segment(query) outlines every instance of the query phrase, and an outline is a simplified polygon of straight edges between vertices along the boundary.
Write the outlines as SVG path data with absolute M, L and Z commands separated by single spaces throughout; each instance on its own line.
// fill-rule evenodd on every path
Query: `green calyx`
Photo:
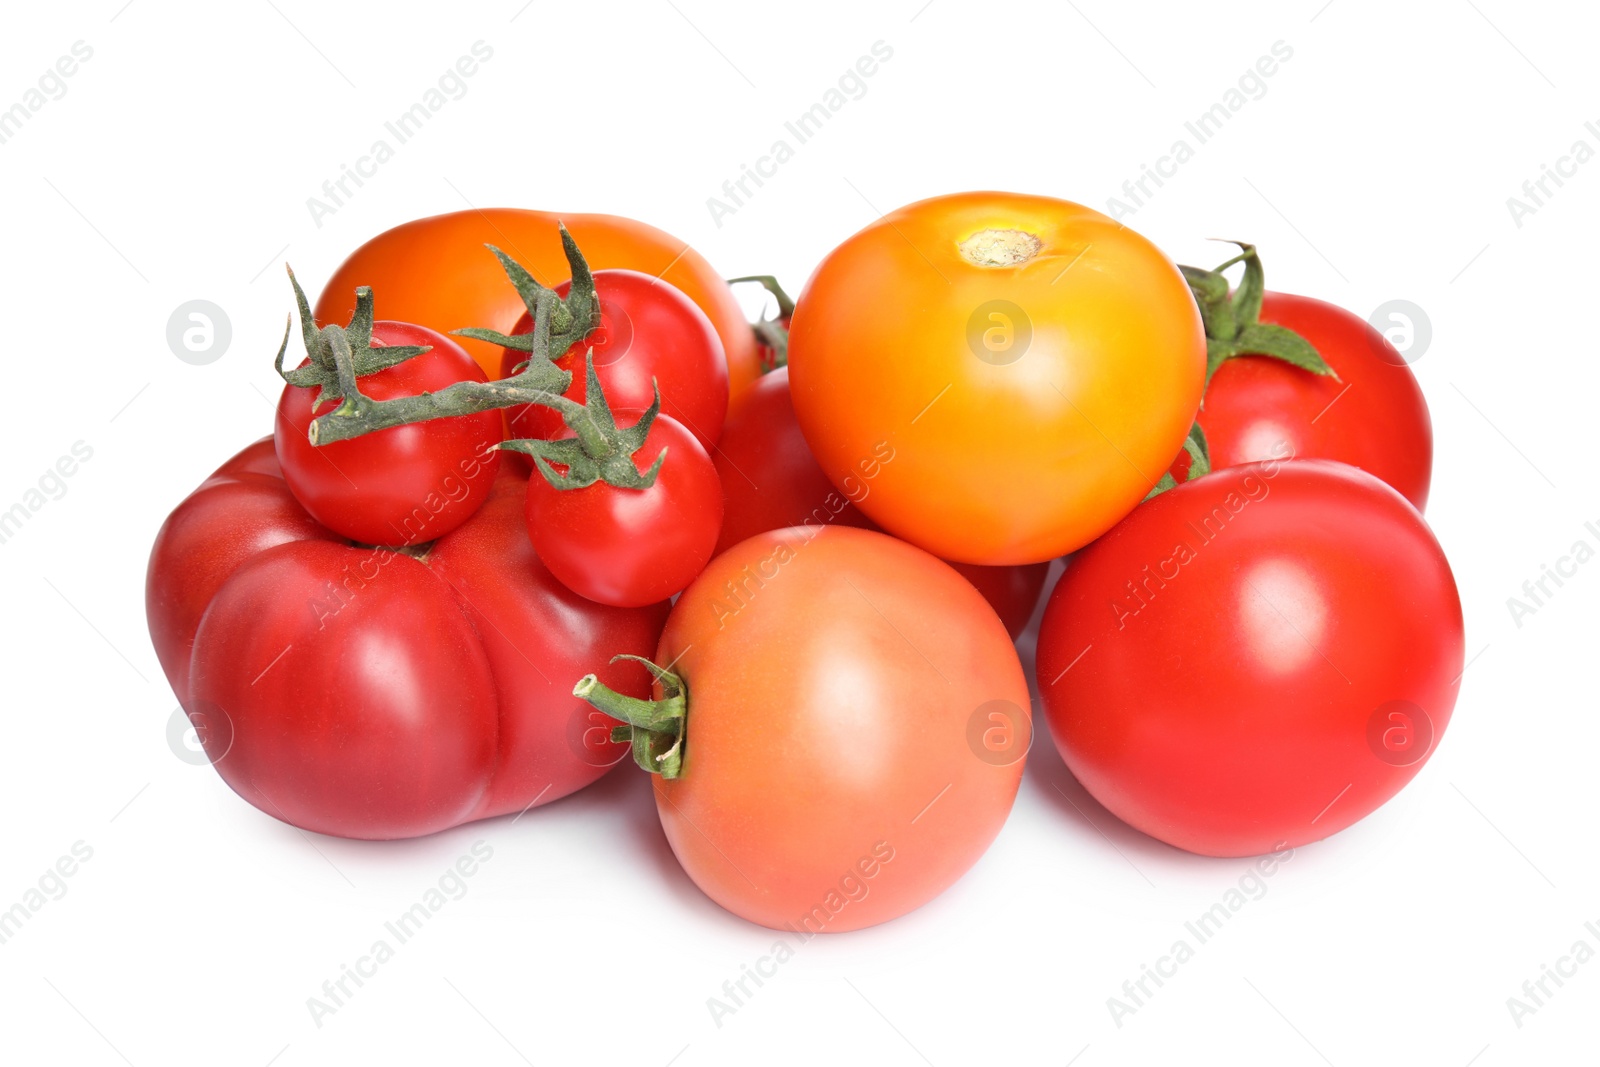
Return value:
M 1255 245 L 1234 240 L 1242 252 L 1210 271 L 1188 266 L 1179 266 L 1199 307 L 1205 330 L 1207 350 L 1206 386 L 1223 363 L 1238 356 L 1249 355 L 1275 358 L 1314 374 L 1338 377 L 1309 341 L 1291 329 L 1259 321 L 1264 294 L 1264 271 Z M 1231 290 L 1224 271 L 1241 262 L 1245 268 L 1237 289 Z
M 787 365 L 788 331 L 784 323 L 794 312 L 795 304 L 773 275 L 756 275 L 727 279 L 729 285 L 752 282 L 761 284 L 764 289 L 773 296 L 777 304 L 777 316 L 773 318 L 763 318 L 751 324 L 758 343 L 771 352 L 771 356 L 762 358 L 762 372 L 767 373 Z
M 337 400 L 346 395 L 354 380 L 396 365 L 430 350 L 430 346 L 389 346 L 372 344 L 373 295 L 369 286 L 356 289 L 357 304 L 349 326 L 329 325 L 318 330 L 307 299 L 292 270 L 286 268 L 296 298 L 303 340 L 309 361 L 306 365 L 286 371 L 284 365 L 292 323 L 286 323 L 286 331 L 275 360 L 275 369 L 287 384 L 314 389 L 313 410 L 325 400 Z M 348 355 L 348 378 L 341 374 L 340 362 L 336 355 L 335 338 L 339 338 Z
M 599 324 L 600 309 L 592 274 L 574 240 L 563 224 L 557 224 L 572 277 L 568 297 L 563 301 L 557 298 L 553 311 L 548 311 L 549 327 L 548 351 L 551 359 L 558 359 Z M 540 315 L 539 300 L 542 294 L 554 292 L 535 280 L 529 271 L 494 245 L 485 245 L 497 258 L 535 323 L 535 331 L 525 334 L 507 335 L 494 330 L 470 327 L 451 331 L 456 335 L 473 338 L 520 351 L 532 353 Z
M 645 489 L 654 484 L 668 452 L 664 446 L 650 467 L 641 473 L 633 457 L 643 446 L 662 403 L 658 385 L 651 405 L 633 425 L 619 430 L 599 382 L 591 350 L 586 353 L 586 403 L 581 405 L 562 397 L 563 404 L 555 406 L 576 436 L 559 440 L 517 439 L 502 442 L 500 448 L 529 455 L 542 475 L 553 487 L 563 490 L 580 489 L 601 481 L 618 488 Z M 567 471 L 557 472 L 551 464 L 562 464 Z
M 573 695 L 583 699 L 602 713 L 623 723 L 612 730 L 611 739 L 615 743 L 631 742 L 633 759 L 642 768 L 670 780 L 681 774 L 685 746 L 688 692 L 682 677 L 642 657 L 623 655 L 612 658 L 612 662 L 623 659 L 634 661 L 644 666 L 661 686 L 663 697 L 655 700 L 643 700 L 618 693 L 601 683 L 594 674 L 587 675 L 574 686 Z

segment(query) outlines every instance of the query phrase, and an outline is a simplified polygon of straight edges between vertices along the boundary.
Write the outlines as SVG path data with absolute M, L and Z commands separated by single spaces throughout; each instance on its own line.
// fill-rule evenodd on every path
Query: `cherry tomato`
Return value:
M 1215 857 L 1257 855 L 1322 839 L 1365 817 L 1401 789 L 1431 755 L 1450 720 L 1463 666 L 1463 620 L 1457 590 L 1445 556 L 1418 512 L 1395 489 L 1354 467 L 1325 460 L 1296 460 L 1229 467 L 1162 493 L 1075 557 L 1049 599 L 1038 644 L 1038 683 L 1053 736 L 1070 770 L 1097 800 L 1131 825 L 1174 846 Z
M 251 446 L 220 468 L 171 514 L 152 548 L 146 588 L 148 624 L 162 667 L 221 776 L 242 797 L 271 816 L 312 831 L 368 839 L 408 837 L 549 802 L 592 783 L 628 751 L 609 741 L 609 721 L 570 694 L 574 682 L 599 664 L 607 685 L 641 698 L 649 692 L 648 676 L 635 663 L 604 664 L 613 653 L 649 654 L 656 646 L 668 606 L 622 609 L 595 604 L 563 587 L 539 560 L 525 536 L 523 479 L 502 471 L 482 509 L 424 554 L 353 545 L 312 521 L 285 486 L 270 437 Z
M 591 349 L 602 390 L 614 410 L 643 410 L 649 407 L 659 386 L 663 411 L 690 430 L 706 449 L 712 448 L 721 433 L 728 404 L 728 374 L 722 344 L 705 313 L 677 289 L 651 276 L 628 270 L 606 270 L 593 273 L 601 313 L 599 326 L 555 361 L 574 375 L 566 396 L 580 404 L 586 399 L 585 352 Z M 549 407 L 526 405 L 507 410 L 510 435 L 519 438 L 555 439 L 566 429 L 560 414 Z M 499 376 L 508 378 L 529 354 L 504 348 Z M 511 334 L 532 333 L 532 316 L 523 314 Z M 555 289 L 564 300 L 571 287 L 570 279 Z
M 985 192 L 934 198 L 889 213 L 840 245 L 819 265 L 798 301 L 789 342 L 789 365 L 798 420 L 823 470 L 841 490 L 883 449 L 893 450 L 859 507 L 884 529 L 945 558 L 988 565 L 1043 562 L 1091 542 L 1135 506 L 1168 468 L 1191 427 L 1205 378 L 1205 341 L 1199 312 L 1181 273 L 1155 246 L 1126 227 L 1088 208 L 1048 198 Z
M 277 407 L 275 441 L 284 480 L 312 519 L 343 536 L 364 544 L 400 546 L 430 542 L 463 524 L 487 498 L 500 460 L 495 446 L 502 440 L 502 418 L 496 410 L 390 428 L 356 438 L 317 447 L 307 437 L 311 420 L 334 410 L 336 403 L 326 399 L 313 411 L 313 389 L 286 384 Z M 373 344 L 398 346 L 429 345 L 432 350 L 360 379 L 361 393 L 376 401 L 433 392 L 461 381 L 487 381 L 482 371 L 454 341 L 432 330 L 407 323 L 380 321 L 373 326 Z
M 537 472 L 529 479 L 525 507 L 527 531 L 540 558 L 568 588 L 598 603 L 630 607 L 662 601 L 683 589 L 705 568 L 715 545 L 722 518 L 722 498 L 715 467 L 694 436 L 669 416 L 657 415 L 635 460 L 642 473 L 665 448 L 668 456 L 648 489 L 622 488 L 599 482 L 579 489 L 557 489 Z
M 485 244 L 494 244 L 526 267 L 541 284 L 552 287 L 570 276 L 557 229 L 563 220 L 593 269 L 626 268 L 657 277 L 679 289 L 707 313 L 725 348 L 731 392 L 737 394 L 761 374 L 755 339 L 729 286 L 704 258 L 680 240 L 644 223 L 616 216 L 592 214 L 563 214 L 507 208 L 465 210 L 412 221 L 378 234 L 351 254 L 331 277 L 314 309 L 318 324 L 349 322 L 357 286 L 370 286 L 379 296 L 386 314 L 443 332 L 477 326 L 509 334 L 526 308 Z M 501 347 L 472 338 L 461 342 L 489 375 L 499 373 Z
M 816 933 L 854 930 L 893 919 L 935 898 L 977 862 L 1001 829 L 1017 793 L 1030 731 L 1028 688 L 1013 645 L 978 593 L 947 566 L 921 550 L 880 533 L 841 527 L 759 533 L 717 558 L 676 603 L 655 659 L 681 676 L 689 691 L 681 776 L 654 779 L 659 816 L 673 851 L 695 883 L 722 907 L 757 924 Z
M 832 484 L 815 460 L 795 418 L 786 367 L 766 374 L 735 402 L 713 456 L 723 489 L 724 519 L 716 550 L 719 554 L 753 534 L 792 526 L 833 525 L 877 528 L 851 501 L 872 492 L 872 479 L 862 474 L 847 479 L 842 490 Z M 1049 564 L 991 567 L 966 564 L 951 564 L 979 589 L 1001 618 L 1014 639 L 1026 627 L 1042 590 Z
M 1306 338 L 1337 375 L 1316 375 L 1271 357 L 1249 356 L 1232 357 L 1212 376 L 1198 420 L 1207 437 L 1213 468 L 1268 459 L 1280 445 L 1296 457 L 1334 459 L 1357 466 L 1389 483 L 1421 510 L 1426 506 L 1431 476 L 1433 446 L 1430 416 L 1422 392 L 1403 357 L 1378 330 L 1351 312 L 1317 299 L 1266 291 L 1259 321 L 1284 326 Z M 1187 467 L 1186 453 L 1173 470 L 1179 478 Z

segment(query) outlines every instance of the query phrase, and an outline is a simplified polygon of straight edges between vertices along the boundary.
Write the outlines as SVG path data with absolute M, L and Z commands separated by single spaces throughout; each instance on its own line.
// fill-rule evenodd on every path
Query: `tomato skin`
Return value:
M 498 468 L 503 425 L 499 411 L 489 411 L 391 428 L 317 447 L 307 437 L 311 420 L 335 410 L 335 402 L 326 400 L 313 411 L 313 389 L 286 384 L 278 402 L 275 429 L 276 449 L 285 480 L 306 511 L 319 523 L 354 541 L 375 545 L 412 545 L 434 540 L 463 524 L 486 499 Z M 373 400 L 384 400 L 440 390 L 461 381 L 487 381 L 481 370 L 456 343 L 434 331 L 405 323 L 383 321 L 374 323 L 373 339 L 392 346 L 431 345 L 432 350 L 360 379 L 361 392 Z
M 381 314 L 446 332 L 466 327 L 488 328 L 509 334 L 526 309 L 495 258 L 484 246 L 493 243 L 528 269 L 541 284 L 552 287 L 571 276 L 557 231 L 563 220 L 592 270 L 626 268 L 661 278 L 686 294 L 709 316 L 725 348 L 731 391 L 736 395 L 760 375 L 755 339 L 731 288 L 705 259 L 679 239 L 646 224 L 618 216 L 543 212 L 511 208 L 465 210 L 411 221 L 381 233 L 356 249 L 337 269 L 314 306 L 318 324 L 345 324 L 354 310 L 356 286 L 371 286 Z M 498 372 L 502 349 L 486 342 L 463 338 L 463 345 L 490 376 Z
M 1433 446 L 1430 416 L 1420 387 L 1400 353 L 1371 324 L 1340 307 L 1308 297 L 1266 292 L 1260 320 L 1290 328 L 1305 337 L 1335 371 L 1338 378 L 1312 374 L 1270 357 L 1245 356 L 1229 359 L 1213 377 L 1198 419 L 1207 436 L 1213 467 L 1231 466 L 1270 458 L 1284 444 L 1295 457 L 1335 459 L 1362 468 L 1393 486 L 1421 511 L 1426 506 L 1431 478 Z M 1177 473 L 1188 469 L 1186 454 Z
M 296 541 L 316 540 L 341 541 L 338 536 L 315 522 L 286 489 L 271 436 L 249 446 L 220 467 L 172 512 L 154 543 L 147 573 L 146 604 L 152 639 L 160 663 L 181 704 L 187 708 L 189 664 L 200 618 L 226 578 L 248 559 L 276 545 Z
M 1010 701 L 1024 725 L 1030 708 L 1026 682 L 1011 641 L 977 592 L 949 568 L 923 551 L 879 533 L 843 527 L 759 533 L 716 559 L 676 603 L 655 659 L 681 675 L 689 691 L 682 776 L 654 781 L 658 810 L 668 841 L 690 877 L 719 905 L 750 921 L 773 928 L 833 932 L 864 928 L 912 911 L 944 891 L 976 862 L 997 835 L 1012 805 L 1022 773 L 1026 738 L 1018 738 L 1010 763 L 985 762 L 968 747 L 969 721 L 987 701 Z
M 536 472 L 528 481 L 525 512 L 528 533 L 535 550 L 560 582 L 581 595 L 602 604 L 632 607 L 661 602 L 686 587 L 704 568 L 713 551 L 722 519 L 721 490 L 713 464 L 693 435 L 669 416 L 657 415 L 634 462 L 646 470 L 665 447 L 669 453 L 652 486 L 646 489 L 619 488 L 600 482 L 578 489 L 557 489 Z
M 602 312 L 599 327 L 555 361 L 574 376 L 565 396 L 580 404 L 586 400 L 585 352 L 592 349 L 601 388 L 613 410 L 645 410 L 650 406 L 659 385 L 663 411 L 688 428 L 708 451 L 714 446 L 721 433 L 728 406 L 728 373 L 722 344 L 706 315 L 680 291 L 654 277 L 631 270 L 606 270 L 593 274 Z M 567 428 L 560 414 L 550 407 L 524 405 L 506 410 L 510 435 L 519 438 L 556 439 Z M 529 354 L 504 348 L 498 377 L 509 377 Z M 530 314 L 521 316 L 511 334 L 531 333 L 534 325 Z M 570 290 L 570 280 L 557 287 L 557 293 L 564 299 Z
M 1382 805 L 1414 776 L 1449 724 L 1463 665 L 1463 615 L 1449 563 L 1419 513 L 1392 488 L 1356 468 L 1325 460 L 1295 460 L 1226 468 L 1157 496 L 1075 557 L 1048 601 L 1038 645 L 1038 681 L 1054 740 L 1075 777 L 1109 810 L 1142 831 L 1185 850 L 1213 856 L 1249 856 L 1302 845 L 1341 831 Z M 1369 733 L 1392 700 L 1416 706 L 1429 747 L 1403 760 L 1384 759 Z
M 570 694 L 575 681 L 619 651 L 649 655 L 665 622 L 667 604 L 624 610 L 592 603 L 566 589 L 536 557 L 523 528 L 524 479 L 502 472 L 482 509 L 420 559 L 391 549 L 354 546 L 314 523 L 298 505 L 279 473 L 272 439 L 267 437 L 228 461 L 171 514 L 156 540 L 147 577 L 147 615 L 164 670 L 223 778 L 243 797 L 272 816 L 318 832 L 361 838 L 404 838 L 552 801 L 590 784 L 627 753 L 593 722 L 597 715 Z M 639 697 L 649 693 L 648 676 L 634 664 L 618 663 L 598 671 L 608 686 Z
M 769 372 L 742 395 L 732 409 L 713 458 L 723 490 L 724 518 L 715 553 L 719 554 L 753 534 L 789 527 L 827 524 L 877 529 L 851 501 L 871 492 L 872 479 L 857 475 L 845 483 L 849 495 L 834 486 L 815 460 L 796 420 L 786 367 Z M 1003 567 L 951 564 L 988 599 L 1014 639 L 1023 631 L 1039 599 L 1048 569 L 1048 563 Z
M 860 508 L 881 527 L 946 559 L 990 565 L 1041 562 L 1072 551 L 1103 533 L 1139 502 L 1180 450 L 1201 398 L 1206 344 L 1197 307 L 1179 270 L 1149 242 L 1098 211 L 1050 198 L 986 192 L 933 198 L 890 213 L 839 245 L 817 268 L 798 301 L 789 342 L 789 368 L 799 422 L 824 472 L 840 488 L 880 446 L 894 451 Z M 1039 239 L 1038 253 L 1015 266 L 979 266 L 962 254 L 960 245 L 985 231 L 1021 231 Z
M 999 617 L 1013 640 L 1020 636 L 1030 620 L 1039 601 L 1049 570 L 1049 563 L 989 567 L 951 562 L 950 566 L 975 587 Z
M 793 526 L 827 524 L 869 527 L 873 525 L 851 501 L 870 491 L 870 482 L 855 478 L 843 491 L 835 487 L 816 461 L 795 417 L 787 367 L 768 372 L 731 406 L 722 437 L 712 455 L 723 490 L 724 518 L 716 549 L 717 554 L 757 533 Z

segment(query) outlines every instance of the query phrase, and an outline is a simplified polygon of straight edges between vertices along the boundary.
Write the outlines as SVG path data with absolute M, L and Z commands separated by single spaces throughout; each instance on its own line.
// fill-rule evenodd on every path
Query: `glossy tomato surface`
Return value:
M 1426 506 L 1431 478 L 1433 447 L 1430 415 L 1418 383 L 1404 358 L 1377 329 L 1351 312 L 1317 299 L 1267 291 L 1259 319 L 1294 330 L 1313 345 L 1337 376 L 1314 375 L 1273 358 L 1254 356 L 1234 357 L 1223 364 L 1212 378 L 1198 420 L 1206 433 L 1213 467 L 1231 466 L 1283 455 L 1285 446 L 1294 457 L 1335 459 L 1364 469 L 1394 487 L 1420 510 Z
M 662 400 L 661 410 L 689 429 L 706 449 L 711 450 L 721 433 L 728 405 L 728 372 L 722 344 L 705 313 L 673 286 L 634 270 L 595 271 L 594 280 L 601 310 L 599 326 L 555 361 L 574 376 L 565 395 L 581 405 L 587 397 L 585 353 L 591 350 L 601 388 L 613 410 L 646 410 L 652 403 L 658 386 Z M 561 437 L 567 428 L 560 414 L 552 408 L 526 404 L 506 411 L 511 437 L 549 439 Z M 504 348 L 498 377 L 509 377 L 528 353 Z M 511 333 L 532 333 L 532 316 L 524 314 Z M 556 289 L 564 299 L 570 289 L 570 280 Z
M 705 259 L 679 239 L 649 225 L 615 215 L 565 214 L 509 208 L 484 208 L 445 214 L 409 222 L 385 231 L 362 245 L 343 262 L 323 289 L 314 311 L 318 324 L 349 322 L 356 286 L 371 286 L 381 314 L 446 332 L 476 326 L 509 334 L 526 309 L 486 244 L 494 244 L 527 268 L 542 285 L 552 288 L 571 277 L 557 228 L 564 221 L 592 270 L 619 268 L 639 271 L 670 283 L 694 301 L 710 318 L 724 346 L 732 392 L 737 394 L 761 373 L 754 336 L 728 284 Z M 463 339 L 463 345 L 489 375 L 499 373 L 501 347 L 473 339 Z
M 838 525 L 878 529 L 852 502 L 871 492 L 877 466 L 871 465 L 845 480 L 843 488 L 834 487 L 815 460 L 797 422 L 790 393 L 787 367 L 768 372 L 737 400 L 713 457 L 723 489 L 724 516 L 717 554 L 754 534 L 794 526 Z M 1048 563 L 991 567 L 969 564 L 952 564 L 957 571 L 974 584 L 1002 619 L 1013 639 L 1023 631 L 1037 604 L 1048 570 Z M 884 461 L 892 461 L 893 453 L 885 453 Z
M 664 600 L 685 588 L 704 568 L 714 549 L 722 517 L 721 489 L 714 466 L 694 436 L 671 417 L 658 414 L 634 460 L 638 468 L 646 471 L 665 448 L 668 455 L 653 484 L 645 489 L 618 487 L 600 482 L 578 489 L 556 489 L 537 471 L 528 481 L 525 508 L 527 535 L 551 572 L 576 593 L 604 604 L 633 608 Z
M 881 533 L 843 527 L 759 533 L 716 559 L 675 605 L 655 660 L 681 674 L 689 692 L 682 776 L 655 780 L 658 811 L 669 842 L 691 878 L 719 905 L 755 923 L 813 933 L 852 930 L 887 921 L 933 900 L 972 866 L 998 834 L 1018 790 L 1030 728 L 1028 690 L 1015 650 L 999 621 L 973 587 L 933 556 Z
M 1036 563 L 1073 551 L 1108 529 L 1144 497 L 1179 452 L 1199 404 L 1205 368 L 1205 341 L 1198 311 L 1180 272 L 1154 245 L 1119 223 L 1084 206 L 1042 197 L 986 192 L 934 198 L 891 212 L 839 245 L 819 266 L 798 300 L 789 341 L 789 368 L 798 420 L 823 470 L 840 489 L 885 449 L 893 453 L 858 506 L 881 527 L 944 558 L 982 564 Z
M 1463 619 L 1456 587 L 1445 556 L 1418 512 L 1390 486 L 1353 467 L 1320 459 L 1234 466 L 1185 484 L 1142 505 L 1112 531 L 1076 556 L 1049 598 L 1038 643 L 1038 683 L 1055 743 L 1078 780 L 1109 810 L 1142 831 L 1186 850 L 1213 856 L 1252 856 L 1317 841 L 1367 816 L 1406 785 L 1437 746 L 1451 718 L 1463 665 Z
M 503 424 L 499 411 L 489 411 L 395 427 L 321 446 L 311 445 L 307 434 L 312 420 L 336 409 L 338 402 L 326 399 L 313 408 L 314 389 L 285 384 L 278 404 L 275 428 L 277 455 L 288 487 L 312 518 L 340 535 L 365 544 L 398 546 L 418 544 L 436 539 L 466 522 L 488 496 L 498 466 Z M 405 323 L 382 321 L 373 324 L 373 343 L 394 346 L 428 345 L 430 350 L 359 380 L 362 394 L 376 401 L 439 391 L 460 381 L 487 381 L 481 369 L 454 341 L 432 330 Z
M 609 742 L 607 721 L 570 694 L 575 681 L 593 669 L 619 692 L 647 695 L 649 677 L 633 663 L 606 664 L 618 651 L 649 655 L 665 622 L 666 604 L 618 610 L 576 596 L 552 576 L 528 543 L 523 524 L 524 480 L 504 471 L 478 514 L 422 554 L 353 545 L 312 521 L 287 490 L 269 437 L 226 463 L 172 513 L 155 541 L 147 576 L 146 600 L 151 636 L 164 670 L 219 773 L 237 793 L 269 815 L 315 832 L 369 839 L 409 837 L 555 800 L 593 782 L 628 751 Z

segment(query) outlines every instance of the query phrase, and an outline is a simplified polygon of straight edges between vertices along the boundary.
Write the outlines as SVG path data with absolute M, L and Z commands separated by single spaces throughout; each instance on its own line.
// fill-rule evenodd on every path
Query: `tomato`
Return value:
M 970 564 L 951 562 L 951 567 L 974 586 L 999 617 L 1014 641 L 1027 626 L 1039 601 L 1049 570 L 1049 563 L 989 567 Z
M 313 410 L 314 389 L 285 384 L 277 408 L 275 435 L 277 454 L 287 486 L 314 520 L 347 538 L 370 545 L 413 545 L 436 539 L 461 525 L 481 506 L 493 485 L 500 457 L 495 448 L 502 439 L 502 418 L 496 410 L 389 428 L 357 438 L 318 446 L 310 443 L 307 432 L 313 419 L 335 410 L 336 402 L 325 399 Z M 382 321 L 373 324 L 373 345 L 427 345 L 431 350 L 359 379 L 362 394 L 376 401 L 434 392 L 460 381 L 487 381 L 480 368 L 454 341 L 432 330 L 405 323 Z
M 314 308 L 318 324 L 345 324 L 354 309 L 354 288 L 372 286 L 386 314 L 444 332 L 477 326 L 509 334 L 526 309 L 495 257 L 483 246 L 493 243 L 526 267 L 540 283 L 552 288 L 570 275 L 556 227 L 563 220 L 593 269 L 625 268 L 657 277 L 681 290 L 709 316 L 724 346 L 731 390 L 735 395 L 760 375 L 755 339 L 730 288 L 706 260 L 680 240 L 643 223 L 616 216 L 541 212 L 507 208 L 471 209 L 417 220 L 387 230 L 362 245 L 335 271 Z M 474 339 L 463 339 L 463 345 L 489 375 L 500 372 L 501 347 Z
M 1028 687 L 1011 641 L 977 592 L 948 567 L 921 550 L 880 533 L 843 527 L 759 533 L 717 558 L 676 603 L 655 659 L 681 676 L 688 692 L 680 776 L 654 778 L 658 813 L 672 849 L 694 882 L 722 907 L 756 924 L 811 933 L 855 930 L 893 919 L 935 898 L 977 862 L 999 832 L 1016 796 L 1030 729 Z
M 870 492 L 872 482 L 854 477 L 841 489 L 835 487 L 815 460 L 796 420 L 786 367 L 765 374 L 731 406 L 722 436 L 712 455 L 723 490 L 724 518 L 716 549 L 718 554 L 754 534 L 792 526 L 827 524 L 869 527 L 872 522 L 851 502 Z
M 163 668 L 219 773 L 237 793 L 269 815 L 308 830 L 347 837 L 382 839 L 414 836 L 555 800 L 591 783 L 628 751 L 594 723 L 599 714 L 569 694 L 574 681 L 619 650 L 648 655 L 665 623 L 666 604 L 619 610 L 574 595 L 555 579 L 529 546 L 522 522 L 523 480 L 503 471 L 481 510 L 422 554 L 353 545 L 311 520 L 285 485 L 270 437 L 251 446 L 220 468 L 171 514 L 152 549 L 145 596 L 151 634 Z M 619 691 L 648 695 L 648 676 L 634 664 L 605 667 Z
M 713 463 L 693 435 L 669 416 L 657 415 L 635 458 L 636 466 L 649 467 L 664 450 L 668 453 L 651 487 L 640 490 L 599 482 L 580 488 L 557 489 L 538 473 L 528 480 L 525 508 L 526 528 L 537 553 L 558 579 L 575 592 L 600 603 L 630 607 L 660 602 L 683 589 L 701 572 L 712 555 L 722 518 L 721 490 Z
M 1259 321 L 1286 327 L 1303 336 L 1336 374 L 1317 375 L 1268 356 L 1238 356 L 1223 363 L 1210 381 L 1198 420 L 1207 437 L 1213 467 L 1231 466 L 1269 458 L 1281 443 L 1296 457 L 1334 459 L 1360 467 L 1391 485 L 1421 510 L 1426 506 L 1431 477 L 1433 446 L 1430 416 L 1422 392 L 1403 357 L 1380 332 L 1360 317 L 1322 300 L 1267 291 L 1264 295 Z M 1180 475 L 1187 465 L 1185 456 L 1175 471 Z
M 580 404 L 586 397 L 584 352 L 591 349 L 601 386 L 612 409 L 643 411 L 651 405 L 659 386 L 663 411 L 691 431 L 708 451 L 721 433 L 728 404 L 728 373 L 722 345 L 706 314 L 674 287 L 637 271 L 607 270 L 593 274 L 601 312 L 599 327 L 555 361 L 574 376 L 565 395 Z M 561 436 L 566 427 L 559 413 L 547 406 L 525 405 L 507 410 L 510 432 L 513 437 L 551 439 Z M 503 352 L 498 376 L 509 378 L 529 354 L 507 347 Z M 525 313 L 510 333 L 532 333 L 532 316 Z M 565 299 L 570 289 L 570 280 L 557 287 L 557 294 Z
M 766 374 L 736 401 L 713 456 L 723 490 L 724 516 L 717 554 L 754 534 L 792 526 L 832 524 L 876 529 L 852 502 L 871 492 L 873 480 L 863 475 L 847 478 L 841 490 L 833 485 L 816 462 L 795 418 L 787 369 L 782 367 Z M 956 570 L 974 584 L 999 615 L 1014 639 L 1025 628 L 1039 599 L 1048 568 L 1046 563 L 1005 567 L 953 564 Z
M 1403 788 L 1432 753 L 1450 719 L 1463 666 L 1463 618 L 1447 559 L 1419 514 L 1396 490 L 1354 467 L 1325 460 L 1288 460 L 1227 467 L 1153 498 L 1075 557 L 1049 599 L 1038 639 L 1038 682 L 1052 734 L 1071 772 L 1104 807 L 1143 832 L 1188 851 L 1215 856 L 1254 856 L 1319 840 L 1362 819 Z
M 1181 273 L 1155 246 L 1124 226 L 1086 207 L 1041 197 L 985 192 L 933 198 L 887 214 L 838 246 L 819 266 L 797 302 L 788 354 L 796 416 L 824 472 L 841 489 L 886 449 L 893 453 L 858 506 L 881 527 L 944 558 L 989 565 L 1040 562 L 1077 549 L 1109 528 L 1147 495 L 1180 449 L 1199 405 L 1205 369 L 1205 340 L 1199 313 Z

